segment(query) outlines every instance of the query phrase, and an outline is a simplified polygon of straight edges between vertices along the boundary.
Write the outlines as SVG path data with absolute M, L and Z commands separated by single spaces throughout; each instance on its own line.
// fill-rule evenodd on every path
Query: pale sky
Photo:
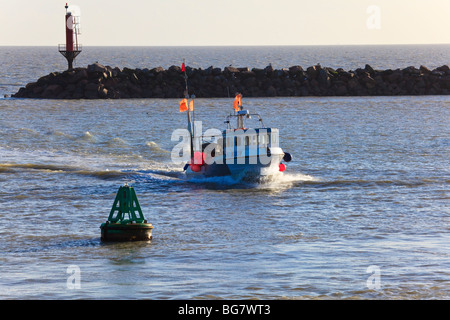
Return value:
M 334 45 L 357 44 L 409 44 L 450 43 L 450 0 L 119 0 L 75 0 L 68 3 L 79 7 L 81 11 L 82 34 L 79 42 L 85 46 L 157 46 L 246 45 Z M 65 0 L 0 0 L 0 45 L 45 46 L 54 46 L 65 41 L 64 28 Z

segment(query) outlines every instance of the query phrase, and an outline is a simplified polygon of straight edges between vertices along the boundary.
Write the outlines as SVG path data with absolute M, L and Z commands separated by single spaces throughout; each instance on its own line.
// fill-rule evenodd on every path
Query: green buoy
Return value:
M 119 188 L 107 221 L 100 226 L 101 232 L 101 241 L 128 241 L 151 240 L 153 226 L 145 220 L 135 192 L 132 187 L 126 184 Z

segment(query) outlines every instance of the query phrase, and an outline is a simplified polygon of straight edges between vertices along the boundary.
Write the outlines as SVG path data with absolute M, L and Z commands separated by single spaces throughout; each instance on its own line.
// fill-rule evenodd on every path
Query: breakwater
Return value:
M 112 67 L 95 63 L 83 68 L 77 68 L 62 72 L 53 72 L 19 89 L 12 97 L 20 98 L 67 99 L 110 99 L 133 98 L 184 98 L 186 72 L 189 92 L 199 98 L 226 97 L 233 97 L 237 91 L 248 97 L 329 96 L 380 96 L 403 95 L 450 95 L 450 68 L 446 65 L 431 70 L 424 66 L 417 68 L 413 66 L 401 69 L 374 70 L 370 65 L 354 70 L 335 69 L 318 65 L 308 67 L 304 69 L 300 66 L 293 66 L 289 68 L 275 69 L 269 66 L 263 69 L 238 68 L 234 67 L 198 69 L 187 66 L 184 74 L 179 66 L 172 66 L 167 69 L 160 67 L 149 69 L 136 69 Z

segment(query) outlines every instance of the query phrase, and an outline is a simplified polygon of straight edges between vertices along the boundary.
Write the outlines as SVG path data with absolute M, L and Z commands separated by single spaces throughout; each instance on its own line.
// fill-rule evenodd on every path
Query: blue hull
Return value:
M 257 164 L 250 164 L 246 161 L 248 163 L 240 164 L 234 163 L 226 164 L 218 164 L 214 163 L 210 165 L 203 165 L 200 172 L 196 172 L 192 171 L 189 165 L 186 170 L 186 174 L 190 177 L 216 177 L 231 176 L 234 180 L 249 181 L 258 181 L 265 178 L 273 176 L 279 172 L 279 161 L 273 161 L 267 164 L 263 164 L 259 162 L 259 160 Z

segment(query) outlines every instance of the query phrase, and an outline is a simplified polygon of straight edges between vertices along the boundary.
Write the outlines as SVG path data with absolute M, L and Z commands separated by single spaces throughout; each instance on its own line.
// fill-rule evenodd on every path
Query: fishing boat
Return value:
M 260 181 L 266 179 L 270 179 L 286 170 L 286 166 L 283 162 L 290 162 L 292 158 L 291 154 L 283 151 L 279 144 L 279 128 L 265 127 L 262 118 L 258 113 L 252 113 L 242 107 L 242 94 L 237 94 L 233 103 L 234 113 L 227 116 L 225 122 L 226 128 L 217 134 L 211 135 L 196 132 L 195 127 L 192 122 L 193 101 L 189 102 L 184 98 L 180 104 L 180 111 L 188 111 L 188 128 L 190 140 L 190 160 L 184 165 L 184 171 L 188 177 L 213 177 L 230 176 L 236 180 L 243 181 Z M 256 119 L 259 124 L 259 127 L 249 127 L 246 122 Z

